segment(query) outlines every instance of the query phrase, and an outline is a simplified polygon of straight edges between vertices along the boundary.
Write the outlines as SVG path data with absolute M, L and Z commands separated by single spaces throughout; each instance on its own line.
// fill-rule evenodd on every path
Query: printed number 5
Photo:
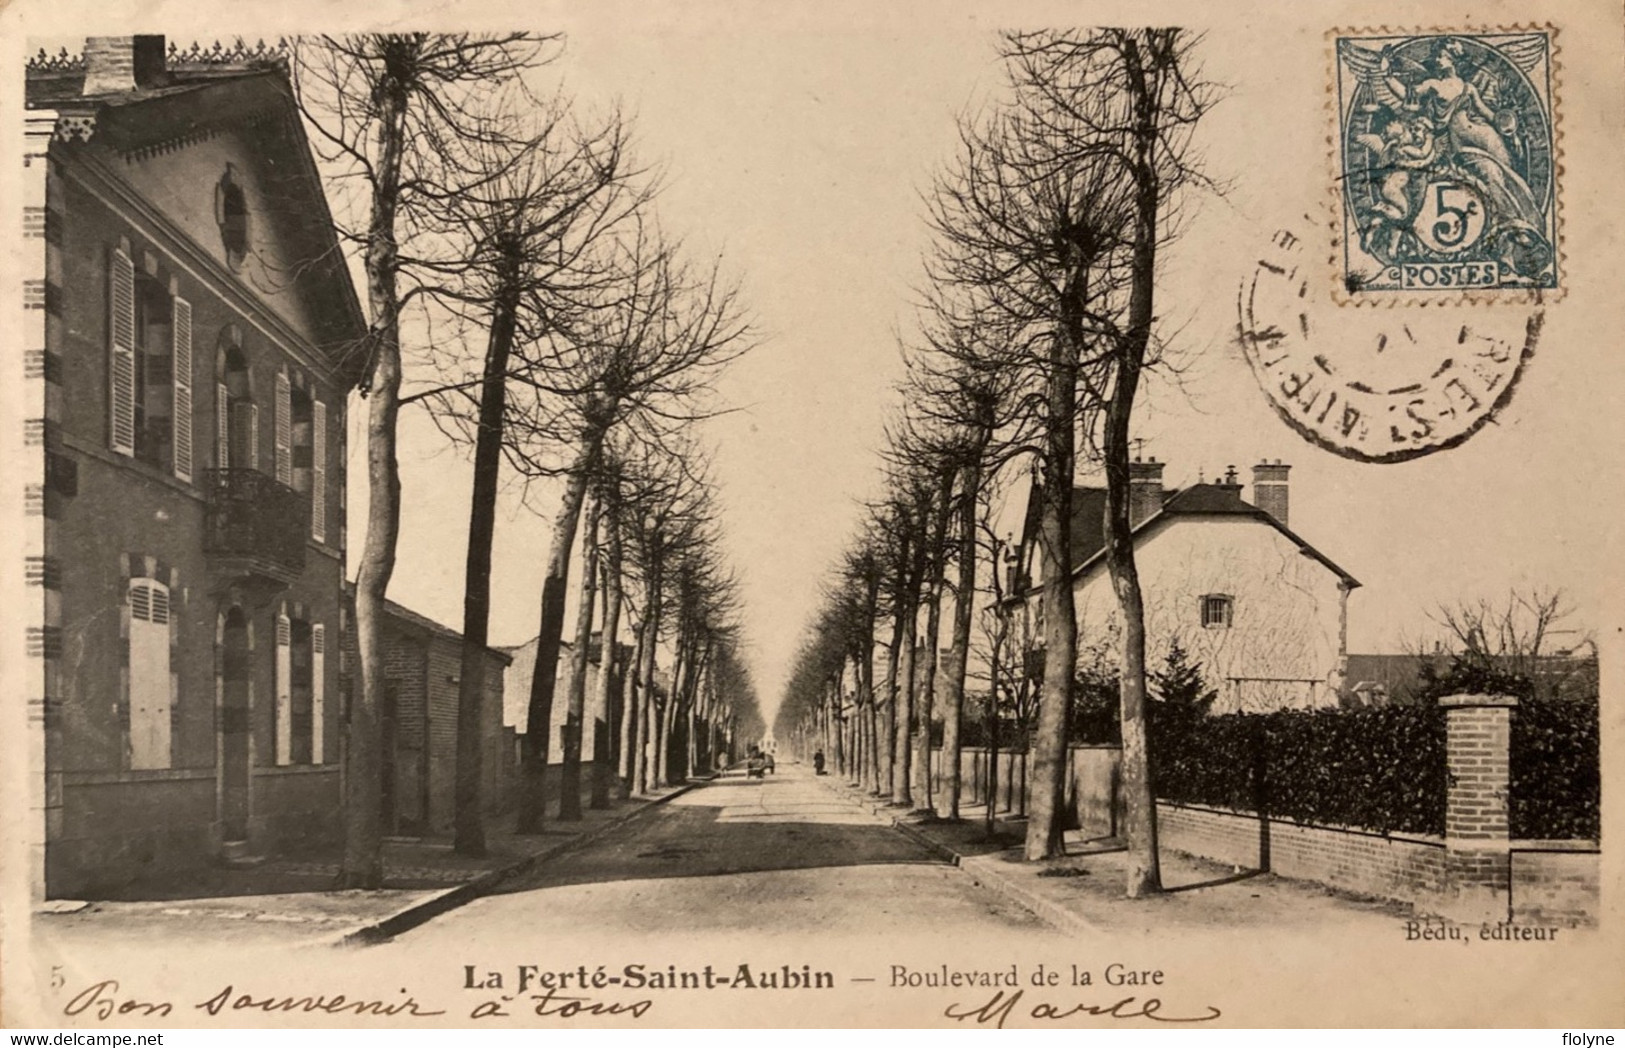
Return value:
M 1433 240 L 1442 248 L 1449 249 L 1460 247 L 1467 238 L 1470 217 L 1478 212 L 1477 196 L 1456 183 L 1437 183 L 1432 187 L 1435 191 L 1434 210 L 1439 217 L 1432 225 Z

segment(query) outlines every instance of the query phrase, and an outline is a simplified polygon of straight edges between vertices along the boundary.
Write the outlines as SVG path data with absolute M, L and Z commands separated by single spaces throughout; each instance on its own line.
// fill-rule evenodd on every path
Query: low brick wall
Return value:
M 1592 925 L 1600 907 L 1600 855 L 1595 842 L 1519 842 L 1513 842 L 1509 857 L 1511 869 L 1511 904 L 1513 920 L 1520 923 L 1570 925 Z
M 1420 836 L 1388 837 L 1360 831 L 1301 825 L 1287 820 L 1261 819 L 1255 815 L 1159 801 L 1158 808 L 1159 838 L 1162 846 L 1229 865 L 1252 869 L 1265 869 L 1285 877 L 1313 881 L 1344 890 L 1426 906 L 1426 901 L 1439 895 L 1445 888 L 1445 845 L 1441 839 Z

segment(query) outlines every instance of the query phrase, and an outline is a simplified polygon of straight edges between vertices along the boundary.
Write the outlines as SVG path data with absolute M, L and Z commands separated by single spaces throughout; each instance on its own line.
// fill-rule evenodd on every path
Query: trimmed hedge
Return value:
M 1510 744 L 1510 833 L 1514 839 L 1598 839 L 1600 835 L 1600 753 L 1599 704 L 1594 701 L 1535 701 L 1524 701 L 1513 711 Z
M 1153 778 L 1158 795 L 1167 800 L 1253 811 L 1306 823 L 1355 827 L 1383 834 L 1398 832 L 1441 835 L 1444 831 L 1447 784 L 1444 712 L 1435 706 L 1391 706 L 1354 710 L 1286 710 L 1265 714 L 1236 714 L 1200 719 L 1158 716 L 1154 705 L 1151 719 Z

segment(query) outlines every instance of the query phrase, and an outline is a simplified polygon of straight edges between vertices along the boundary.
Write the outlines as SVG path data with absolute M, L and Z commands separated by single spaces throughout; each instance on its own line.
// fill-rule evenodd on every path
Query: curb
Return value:
M 1058 931 L 1073 935 L 1099 934 L 1100 929 L 1068 908 L 1023 886 L 1018 879 L 998 869 L 996 855 L 968 856 L 922 831 L 899 815 L 889 805 L 872 803 L 867 797 L 850 797 L 849 790 L 829 785 L 831 791 L 878 816 L 889 817 L 892 827 L 911 840 L 944 859 L 972 879 L 974 883 L 987 888 L 1025 909 Z
M 693 779 L 663 796 L 646 801 L 569 840 L 518 859 L 508 865 L 491 870 L 471 880 L 429 896 L 384 917 L 348 931 L 326 941 L 325 945 L 341 947 L 375 945 L 420 925 L 442 914 L 480 897 L 510 878 L 530 872 L 536 866 L 594 841 L 651 810 L 714 780 L 715 776 Z

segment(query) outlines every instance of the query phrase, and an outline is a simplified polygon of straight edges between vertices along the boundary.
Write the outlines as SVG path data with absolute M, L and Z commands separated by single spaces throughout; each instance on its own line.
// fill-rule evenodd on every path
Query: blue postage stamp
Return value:
M 1540 31 L 1389 35 L 1339 35 L 1335 36 L 1342 228 L 1340 284 L 1351 299 L 1375 299 L 1398 292 L 1428 298 L 1440 293 L 1534 291 L 1559 288 L 1557 225 L 1557 139 L 1554 125 L 1552 32 Z

